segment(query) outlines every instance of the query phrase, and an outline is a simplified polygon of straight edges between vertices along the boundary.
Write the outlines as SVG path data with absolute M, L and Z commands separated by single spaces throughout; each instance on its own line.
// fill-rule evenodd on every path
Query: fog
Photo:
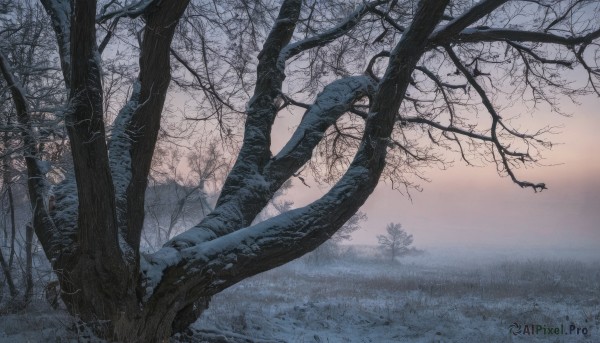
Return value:
M 422 174 L 432 182 L 421 182 L 422 192 L 413 191 L 408 196 L 392 189 L 391 185 L 382 181 L 361 210 L 367 214 L 369 220 L 354 234 L 352 243 L 373 245 L 377 243 L 377 235 L 383 233 L 388 222 L 400 222 L 405 230 L 414 235 L 415 246 L 426 248 L 449 248 L 460 251 L 479 246 L 485 250 L 518 252 L 527 255 L 534 251 L 539 255 L 555 256 L 559 252 L 600 250 L 600 156 L 597 152 L 597 139 L 600 126 L 600 99 L 587 97 L 579 105 L 564 101 L 563 111 L 572 116 L 563 116 L 540 109 L 536 111 L 517 106 L 505 112 L 522 115 L 518 122 L 531 130 L 549 125 L 562 127 L 551 139 L 555 144 L 551 150 L 544 152 L 543 166 L 516 170 L 518 177 L 535 182 L 544 182 L 548 189 L 536 194 L 530 189 L 521 189 L 507 178 L 498 176 L 494 165 L 467 166 L 456 156 L 450 156 L 455 161 L 447 170 L 423 169 Z M 288 195 L 298 207 L 309 203 L 328 190 L 329 185 L 321 185 L 307 178 L 309 187 L 294 179 L 294 187 Z M 275 152 L 285 142 L 295 124 L 301 117 L 301 113 L 287 113 L 278 118 L 275 124 L 273 145 Z

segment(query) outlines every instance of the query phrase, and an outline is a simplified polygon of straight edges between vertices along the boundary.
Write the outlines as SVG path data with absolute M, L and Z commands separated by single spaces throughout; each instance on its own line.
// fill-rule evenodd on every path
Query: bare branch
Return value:
M 12 70 L 7 59 L 0 50 L 0 71 L 7 84 L 10 89 L 17 116 L 18 126 L 19 131 L 24 143 L 24 156 L 27 168 L 29 197 L 33 214 L 33 222 L 36 233 L 45 250 L 52 257 L 56 257 L 55 244 L 60 243 L 67 245 L 72 242 L 68 240 L 62 242 L 58 237 L 59 234 L 49 218 L 48 211 L 46 203 L 47 187 L 45 176 L 40 166 L 41 165 L 37 148 L 37 140 L 33 131 L 27 98 L 25 91 Z
M 360 23 L 361 18 L 368 13 L 378 5 L 386 2 L 384 1 L 373 1 L 375 2 L 365 3 L 357 8 L 354 12 L 347 17 L 340 23 L 334 27 L 320 34 L 290 44 L 283 49 L 282 50 L 277 63 L 279 68 L 284 68 L 285 64 L 285 61 L 293 57 L 302 52 L 319 46 L 323 46 L 347 33 L 350 30 Z
M 577 5 L 578 5 L 585 2 L 587 0 L 577 0 L 570 5 L 561 16 L 557 16 L 557 18 L 550 23 L 544 30 L 544 32 L 547 32 L 562 21 L 565 20 Z
M 547 59 L 535 53 L 533 50 L 515 42 L 507 41 L 507 45 L 508 44 L 521 52 L 525 52 L 536 60 L 542 63 L 552 64 L 556 64 L 571 68 L 573 63 L 571 61 L 559 60 L 555 60 Z
M 425 124 L 445 132 L 451 132 L 455 133 L 483 141 L 493 142 L 492 137 L 476 133 L 472 131 L 468 131 L 461 128 L 456 127 L 452 126 L 445 126 L 427 119 L 420 117 L 401 117 L 401 122 L 412 123 Z
M 458 69 L 464 75 L 471 86 L 476 90 L 485 106 L 492 118 L 491 133 L 492 142 L 501 158 L 500 162 L 503 166 L 506 173 L 510 176 L 511 180 L 522 188 L 527 187 L 532 188 L 535 192 L 544 190 L 546 187 L 544 183 L 539 183 L 535 184 L 530 182 L 517 179 L 509 163 L 507 155 L 516 156 L 523 160 L 530 155 L 523 153 L 517 153 L 509 151 L 499 140 L 497 130 L 498 125 L 502 118 L 499 116 L 484 90 L 475 79 L 468 69 L 464 66 L 458 57 L 453 51 L 451 47 L 447 46 L 445 48 L 450 58 Z
M 234 112 L 238 112 L 229 102 L 224 100 L 215 89 L 214 83 L 212 81 L 208 76 L 207 79 L 208 84 L 204 84 L 203 79 L 193 67 L 179 54 L 175 50 L 171 48 L 170 52 L 173 57 L 191 73 L 207 98 L 213 102 L 213 109 L 218 107 L 216 103 L 220 104 L 226 107 L 230 110 Z M 203 54 L 205 54 L 205 50 L 203 49 Z

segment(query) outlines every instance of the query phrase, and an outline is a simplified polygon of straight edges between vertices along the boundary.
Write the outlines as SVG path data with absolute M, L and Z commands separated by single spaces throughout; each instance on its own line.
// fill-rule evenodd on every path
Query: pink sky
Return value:
M 537 112 L 530 118 L 525 118 L 529 128 L 540 128 L 546 125 L 564 124 L 564 130 L 552 140 L 562 144 L 545 153 L 545 164 L 561 164 L 518 171 L 520 176 L 534 182 L 545 182 L 549 189 L 535 195 L 531 189 L 521 189 L 507 178 L 497 176 L 494 166 L 476 167 L 466 167 L 458 161 L 455 166 L 445 171 L 434 169 L 424 170 L 425 174 L 433 182 L 422 184 L 424 192 L 412 192 L 413 202 L 393 189 L 382 181 L 362 209 L 370 218 L 354 236 L 353 244 L 377 244 L 376 236 L 384 232 L 386 223 L 399 221 L 407 232 L 414 234 L 416 247 L 448 246 L 472 246 L 476 245 L 525 249 L 529 246 L 572 248 L 600 248 L 600 155 L 597 151 L 600 126 L 600 98 L 591 96 L 581 100 L 580 107 L 564 100 L 564 107 L 573 117 L 563 117 L 553 114 Z M 313 182 L 308 189 L 295 179 L 290 196 L 299 207 L 315 199 L 328 188 L 320 189 Z M 273 140 L 275 152 L 281 146 L 302 114 L 278 118 L 273 132 L 279 132 Z

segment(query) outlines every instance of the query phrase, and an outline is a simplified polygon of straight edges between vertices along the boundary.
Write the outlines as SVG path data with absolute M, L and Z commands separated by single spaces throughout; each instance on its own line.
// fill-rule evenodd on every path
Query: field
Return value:
M 316 264 L 302 259 L 242 282 L 214 297 L 209 308 L 194 326 L 194 337 L 180 336 L 179 341 L 200 342 L 210 338 L 211 342 L 499 342 L 600 342 L 600 266 L 597 259 L 567 256 L 542 259 L 533 254 L 529 257 L 512 254 L 496 255 L 482 253 L 457 255 L 452 253 L 431 251 L 422 256 L 401 259 L 397 264 L 378 258 L 367 249 L 354 249 L 337 260 Z M 24 314 L 0 316 L 0 342 L 86 342 L 85 333 L 73 331 L 73 321 L 63 312 L 50 310 L 43 303 Z

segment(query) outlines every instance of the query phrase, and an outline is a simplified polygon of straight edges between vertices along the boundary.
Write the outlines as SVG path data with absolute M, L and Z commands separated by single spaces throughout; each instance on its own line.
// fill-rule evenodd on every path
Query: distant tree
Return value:
M 327 241 L 321 245 L 310 254 L 306 255 L 308 263 L 318 265 L 330 262 L 340 258 L 341 252 L 340 242 L 347 241 L 352 240 L 352 234 L 356 231 L 361 228 L 361 222 L 366 221 L 368 216 L 362 211 L 358 211 Z
M 389 223 L 386 229 L 388 235 L 379 235 L 377 236 L 380 246 L 384 253 L 390 257 L 393 262 L 396 258 L 397 257 L 407 254 L 410 250 L 410 246 L 413 242 L 413 236 L 409 234 L 403 230 L 400 223 Z
M 331 237 L 330 241 L 337 244 L 343 241 L 347 241 L 352 239 L 352 234 L 356 231 L 361 228 L 360 223 L 367 220 L 367 216 L 363 211 L 358 211 Z
M 214 209 L 214 203 L 209 199 L 215 195 L 230 167 L 227 159 L 223 157 L 215 142 L 202 142 L 198 141 L 192 147 L 185 160 L 187 165 L 186 172 L 182 173 L 178 172 L 179 165 L 183 163 L 180 151 L 174 148 L 167 148 L 159 147 L 152 163 L 151 179 L 153 184 L 146 193 L 145 206 L 146 215 L 144 225 L 143 238 L 148 249 L 153 251 L 180 232 L 181 227 L 195 221 L 200 221 Z
M 32 120 L 40 125 L 35 129 L 36 147 L 43 160 L 39 165 L 47 178 L 51 179 L 56 176 L 56 172 L 48 174 L 48 165 L 59 160 L 64 150 L 66 140 L 61 138 L 61 127 L 51 117 L 50 110 L 65 102 L 61 89 L 61 78 L 57 76 L 58 72 L 52 73 L 46 62 L 55 49 L 55 35 L 47 30 L 47 16 L 41 6 L 30 6 L 22 1 L 0 0 L 0 58 L 5 64 L 6 56 L 10 56 L 12 73 L 19 76 L 21 90 L 30 95 L 29 107 Z M 25 198 L 24 185 L 27 179 L 26 164 L 22 158 L 23 152 L 21 129 L 17 109 L 12 101 L 11 88 L 5 78 L 0 76 L 0 267 L 4 280 L 0 281 L 0 291 L 5 281 L 8 286 L 10 296 L 9 307 L 13 310 L 18 310 L 27 304 L 33 296 L 33 252 L 37 244 L 34 239 L 33 226 L 25 224 L 31 219 L 31 209 L 23 205 Z M 45 193 L 48 189 L 48 183 L 44 183 Z M 50 205 L 51 200 L 47 198 L 46 203 Z

